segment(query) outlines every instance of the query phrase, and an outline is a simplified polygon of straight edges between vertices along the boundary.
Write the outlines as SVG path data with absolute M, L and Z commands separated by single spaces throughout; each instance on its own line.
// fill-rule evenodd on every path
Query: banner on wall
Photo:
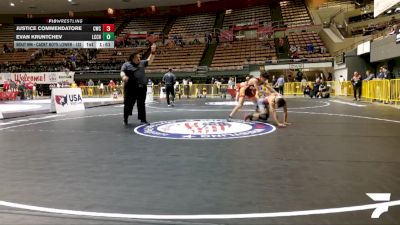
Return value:
M 72 83 L 74 79 L 74 73 L 76 72 L 43 72 L 39 73 L 0 73 L 0 84 L 3 84 L 5 80 L 11 79 L 12 80 L 17 81 L 17 80 L 25 82 L 27 81 L 31 81 L 38 84 L 48 84 L 61 82 L 65 82 Z
M 51 110 L 52 112 L 63 113 L 75 111 L 85 110 L 85 109 L 82 96 L 82 92 L 80 88 L 54 88 L 52 89 L 51 100 Z

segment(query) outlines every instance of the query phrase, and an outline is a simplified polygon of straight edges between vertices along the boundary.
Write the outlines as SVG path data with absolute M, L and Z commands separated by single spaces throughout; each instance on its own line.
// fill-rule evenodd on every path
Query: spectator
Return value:
M 369 70 L 366 70 L 366 78 L 363 80 L 367 81 L 375 79 L 375 76 L 372 72 L 371 74 Z
M 18 81 L 17 82 L 18 89 L 19 95 L 21 100 L 25 100 L 25 86 L 22 82 Z
M 178 95 L 178 99 L 181 99 L 181 93 L 182 95 L 181 90 L 181 88 L 179 83 L 180 82 L 176 80 L 176 81 L 174 85 L 175 95 Z
M 277 88 L 279 93 L 283 96 L 284 94 L 284 83 L 285 83 L 284 79 L 284 75 L 282 75 L 277 79 L 276 86 Z
M 386 66 L 383 66 L 384 79 L 393 79 L 394 77 L 392 72 L 390 72 Z
M 235 87 L 235 82 L 233 77 L 230 77 L 229 81 L 228 79 L 228 86 L 231 90 L 232 89 Z
M 306 44 L 308 45 L 306 46 L 308 54 L 312 54 L 314 51 L 314 47 L 312 43 L 308 43 L 310 44 Z
M 94 83 L 92 79 L 91 79 L 87 82 L 88 90 L 88 96 L 92 96 L 93 94 Z
M 188 99 L 189 97 L 189 89 L 188 80 L 184 78 L 182 81 L 184 91 L 183 89 L 184 93 L 184 96 L 185 94 Z
M 359 101 L 361 100 L 361 96 L 362 84 L 361 75 L 356 71 L 355 71 L 351 80 L 352 85 L 353 83 L 354 96 L 354 100 L 357 101 L 357 100 Z M 358 97 L 357 95 L 358 92 Z
M 34 85 L 32 81 L 27 81 L 25 84 L 25 89 L 27 90 L 28 98 L 29 99 L 33 99 L 33 89 Z
M 272 76 L 271 85 L 276 92 L 278 92 L 278 90 L 276 84 L 277 80 L 275 76 L 274 75 Z
M 383 67 L 380 67 L 379 69 L 379 73 L 377 77 L 377 79 L 384 79 L 385 77 L 384 71 Z
M 327 85 L 323 83 L 322 82 L 319 86 L 319 89 L 317 94 L 316 97 L 321 98 L 328 98 L 330 97 L 329 88 L 328 86 L 327 88 Z
M 312 91 L 310 86 L 307 84 L 306 88 L 305 86 L 303 93 L 305 98 L 307 96 L 311 97 L 311 91 Z
M 333 80 L 332 73 L 329 72 L 328 75 L 327 81 L 332 81 Z
M 320 77 L 318 75 L 316 78 L 312 92 L 310 96 L 311 98 L 320 96 L 319 91 L 320 93 L 320 88 L 319 88 L 322 82 L 321 81 Z
M 5 80 L 3 84 L 3 91 L 6 92 L 10 90 L 10 78 L 9 80 Z
M 303 73 L 300 71 L 298 71 L 296 75 L 295 80 L 297 82 L 301 82 L 303 77 Z

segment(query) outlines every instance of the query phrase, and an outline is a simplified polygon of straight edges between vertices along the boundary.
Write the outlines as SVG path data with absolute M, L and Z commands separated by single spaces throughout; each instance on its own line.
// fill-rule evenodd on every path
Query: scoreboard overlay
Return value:
M 14 48 L 22 48 L 26 49 L 31 48 L 97 48 L 114 48 L 114 42 L 115 38 L 114 34 L 115 28 L 114 21 L 109 18 L 83 19 L 57 19 L 37 18 L 33 19 L 21 18 L 16 18 L 14 21 L 15 34 L 14 35 Z

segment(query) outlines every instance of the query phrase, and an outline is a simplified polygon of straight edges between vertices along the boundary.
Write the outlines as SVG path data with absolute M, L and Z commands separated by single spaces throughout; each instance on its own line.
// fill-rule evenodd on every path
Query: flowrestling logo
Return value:
M 191 120 L 187 119 L 185 120 L 161 121 L 137 127 L 134 131 L 138 134 L 150 137 L 172 139 L 226 139 L 241 138 L 261 135 L 273 132 L 276 128 L 269 124 L 251 121 L 252 122 L 238 121 L 227 122 L 227 120 L 219 119 L 195 119 Z
M 55 100 L 57 104 L 63 106 L 63 107 L 68 104 L 73 105 L 79 104 L 82 103 L 82 99 L 81 95 L 77 94 L 68 94 L 66 95 L 55 95 Z

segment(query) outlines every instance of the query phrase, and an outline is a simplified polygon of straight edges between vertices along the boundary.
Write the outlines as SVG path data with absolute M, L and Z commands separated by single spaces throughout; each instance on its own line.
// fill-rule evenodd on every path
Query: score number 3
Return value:
M 102 25 L 103 27 L 103 32 L 113 32 L 115 31 L 115 27 L 114 24 L 104 24 Z

